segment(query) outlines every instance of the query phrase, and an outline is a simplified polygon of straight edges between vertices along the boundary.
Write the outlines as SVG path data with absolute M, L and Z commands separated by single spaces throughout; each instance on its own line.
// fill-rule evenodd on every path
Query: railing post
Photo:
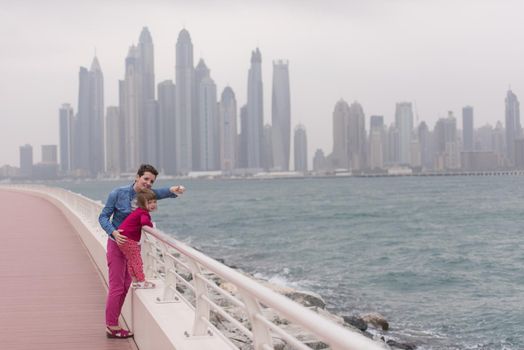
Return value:
M 157 298 L 157 302 L 162 303 L 166 303 L 177 302 L 180 300 L 176 295 L 176 288 L 177 284 L 176 275 L 176 268 L 175 261 L 169 256 L 168 247 L 164 242 L 161 246 L 164 265 L 165 278 L 164 281 L 164 289 L 162 299 Z
M 207 285 L 198 277 L 201 273 L 201 269 L 197 263 L 191 259 L 188 262 L 193 278 L 192 281 L 194 286 L 195 292 L 195 317 L 193 326 L 193 330 L 192 334 L 195 336 L 201 336 L 206 334 L 207 330 L 207 325 L 203 320 L 209 320 L 210 314 L 210 309 L 209 304 L 201 297 L 208 296 L 208 292 Z
M 273 348 L 272 338 L 270 332 L 269 328 L 263 323 L 258 320 L 256 316 L 259 314 L 262 315 L 262 309 L 260 305 L 257 300 L 250 296 L 246 291 L 240 290 L 240 294 L 246 306 L 246 310 L 250 321 L 253 335 L 254 350 L 263 350 L 265 345 L 270 346 L 268 347 Z
M 142 243 L 142 248 L 141 250 L 143 263 L 144 265 L 144 270 L 146 278 L 150 279 L 155 278 L 156 274 L 156 261 L 153 256 L 154 252 L 155 246 L 151 240 L 143 230 L 142 233 L 144 235 L 144 239 Z

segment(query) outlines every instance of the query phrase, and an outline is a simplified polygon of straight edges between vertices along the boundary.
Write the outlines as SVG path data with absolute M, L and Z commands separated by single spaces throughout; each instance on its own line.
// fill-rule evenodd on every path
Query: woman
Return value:
M 108 338 L 128 338 L 133 336 L 132 332 L 121 327 L 118 323 L 119 318 L 124 301 L 132 280 L 127 269 L 127 265 L 125 257 L 118 246 L 126 242 L 126 238 L 117 228 L 132 211 L 137 206 L 132 204 L 136 197 L 136 193 L 144 189 L 150 189 L 156 179 L 158 172 L 152 165 L 144 164 L 139 167 L 133 184 L 120 187 L 115 189 L 110 193 L 105 205 L 99 217 L 99 223 L 109 236 L 107 244 L 107 254 L 109 282 L 109 287 L 106 305 L 106 333 Z M 181 186 L 172 186 L 172 187 L 153 190 L 158 199 L 171 198 L 175 198 L 186 190 Z

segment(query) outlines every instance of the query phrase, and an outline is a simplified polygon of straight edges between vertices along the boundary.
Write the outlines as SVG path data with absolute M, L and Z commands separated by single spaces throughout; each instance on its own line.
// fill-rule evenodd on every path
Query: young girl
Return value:
M 155 193 L 149 189 L 144 189 L 136 194 L 137 203 L 137 207 L 122 223 L 118 228 L 122 233 L 127 239 L 125 243 L 119 246 L 127 261 L 128 271 L 132 278 L 134 288 L 154 288 L 155 284 L 145 280 L 139 242 L 141 238 L 142 227 L 145 226 L 153 227 L 151 220 L 150 212 L 157 209 L 157 201 Z

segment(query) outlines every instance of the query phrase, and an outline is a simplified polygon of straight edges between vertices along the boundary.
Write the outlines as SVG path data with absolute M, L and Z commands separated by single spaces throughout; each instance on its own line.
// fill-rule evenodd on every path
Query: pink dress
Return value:
M 154 227 L 151 221 L 151 217 L 148 211 L 139 207 L 132 212 L 122 223 L 118 228 L 119 230 L 123 230 L 121 233 L 128 238 L 124 244 L 119 246 L 127 261 L 127 265 L 129 273 L 134 280 L 138 282 L 142 282 L 145 281 L 145 277 L 143 269 L 143 263 L 141 255 L 139 242 L 141 238 L 141 230 L 143 226 L 147 226 Z

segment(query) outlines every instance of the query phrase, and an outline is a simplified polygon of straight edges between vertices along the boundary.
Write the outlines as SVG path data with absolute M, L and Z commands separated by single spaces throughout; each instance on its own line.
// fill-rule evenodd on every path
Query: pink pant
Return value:
M 127 259 L 127 265 L 128 271 L 134 281 L 142 282 L 145 281 L 145 277 L 143 269 L 143 262 L 141 256 L 141 249 L 139 244 L 135 241 L 129 238 L 128 238 L 123 245 L 119 246 L 122 252 Z
M 118 321 L 124 301 L 132 280 L 127 268 L 127 260 L 117 244 L 112 240 L 108 239 L 107 248 L 107 256 L 109 275 L 109 287 L 106 305 L 106 326 L 118 326 Z

